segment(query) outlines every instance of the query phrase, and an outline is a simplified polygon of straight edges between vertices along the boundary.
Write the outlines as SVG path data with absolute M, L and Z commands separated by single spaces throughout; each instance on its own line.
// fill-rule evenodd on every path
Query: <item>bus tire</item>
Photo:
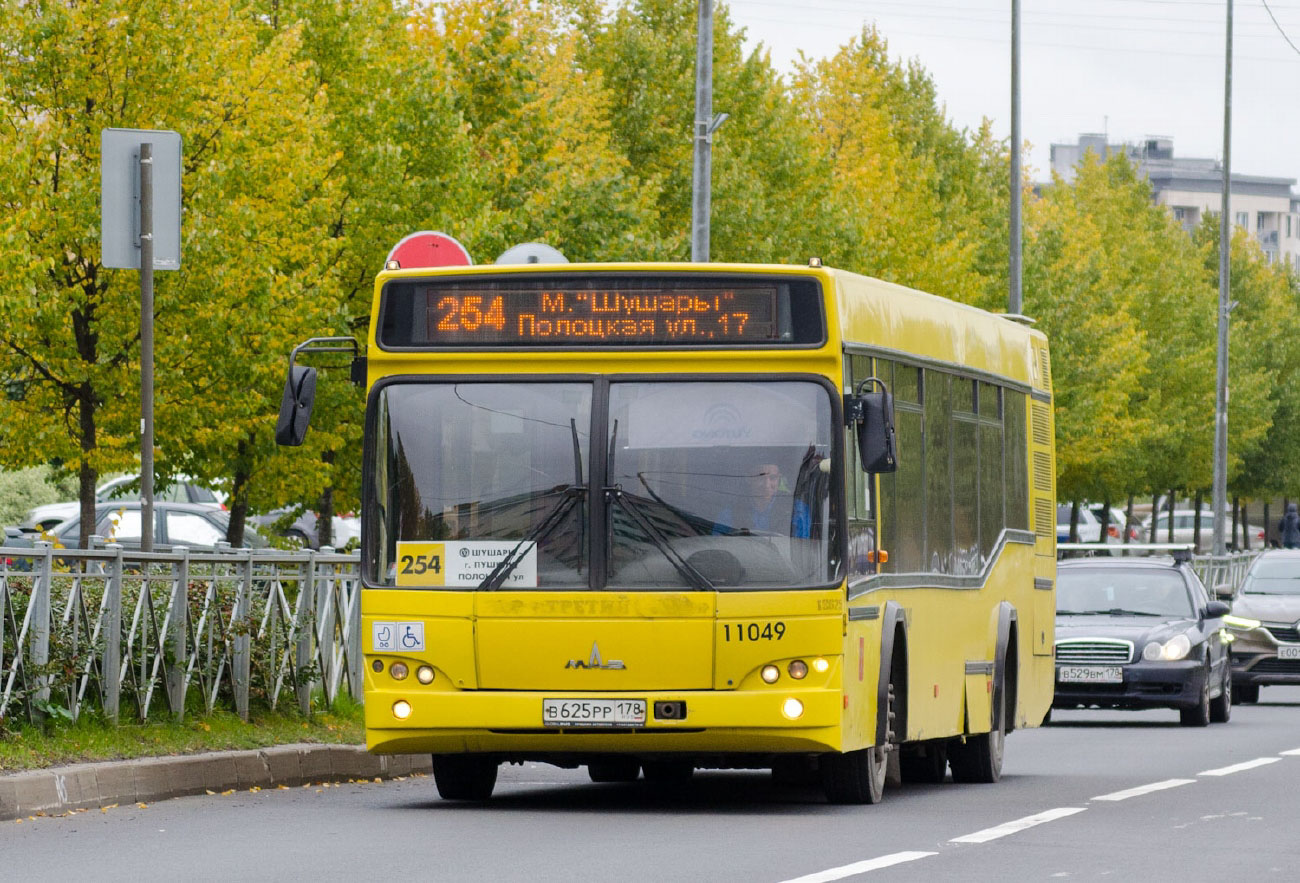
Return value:
M 882 745 L 843 753 L 835 753 L 824 755 L 821 760 L 823 789 L 828 801 L 833 804 L 877 804 L 882 800 L 888 764 L 887 752 Z
M 1000 780 L 1005 744 L 1005 726 L 1006 716 L 1000 708 L 994 715 L 994 722 L 989 732 L 965 736 L 965 741 L 955 741 L 949 752 L 949 763 L 954 783 L 995 783 Z M 1005 706 L 1006 690 L 996 690 L 1000 703 Z
M 823 755 L 820 762 L 823 790 L 829 802 L 833 804 L 878 804 L 882 799 L 889 766 L 889 749 L 894 733 L 892 726 L 895 720 L 895 690 L 892 673 L 887 687 L 884 714 L 886 733 L 885 741 L 872 747 L 841 753 L 831 753 Z
M 941 784 L 947 776 L 948 756 L 948 746 L 946 741 L 938 740 L 917 745 L 903 747 L 900 751 L 899 762 L 902 781 L 906 783 L 921 784 Z
M 591 781 L 595 783 L 623 783 L 635 781 L 639 777 L 640 771 L 640 764 L 635 757 L 610 757 L 590 762 L 587 766 L 588 774 Z
M 656 786 L 668 786 L 688 783 L 693 776 L 694 766 L 691 761 L 673 760 L 655 760 L 642 763 L 642 769 L 647 782 Z
M 432 765 L 435 782 L 440 797 L 447 800 L 483 801 L 489 799 L 497 782 L 498 763 L 494 758 L 475 755 L 432 755 Z

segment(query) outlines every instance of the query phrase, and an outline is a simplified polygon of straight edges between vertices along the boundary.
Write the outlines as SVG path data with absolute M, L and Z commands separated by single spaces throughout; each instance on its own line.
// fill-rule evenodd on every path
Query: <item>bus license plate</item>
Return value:
M 1277 658 L 1283 660 L 1300 660 L 1300 645 L 1283 645 L 1278 647 Z
M 603 700 L 599 699 L 556 699 L 543 699 L 543 725 L 566 727 L 596 727 L 639 726 L 645 724 L 647 703 L 642 699 Z
M 1062 666 L 1058 668 L 1057 676 L 1058 682 L 1071 683 L 1122 683 L 1123 679 L 1122 666 Z

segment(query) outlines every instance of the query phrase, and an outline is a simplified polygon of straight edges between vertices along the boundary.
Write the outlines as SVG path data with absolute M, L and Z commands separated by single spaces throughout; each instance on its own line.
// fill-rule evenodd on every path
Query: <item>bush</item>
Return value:
M 34 506 L 76 498 L 76 489 L 69 476 L 58 476 L 50 466 L 38 466 L 10 472 L 0 471 L 0 526 L 18 524 Z

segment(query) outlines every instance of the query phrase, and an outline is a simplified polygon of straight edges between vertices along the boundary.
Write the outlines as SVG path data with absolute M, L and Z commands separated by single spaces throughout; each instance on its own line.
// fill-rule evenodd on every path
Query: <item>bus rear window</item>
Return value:
M 494 347 L 766 347 L 821 345 L 826 336 L 818 281 L 793 277 L 726 276 L 711 274 L 668 276 L 575 275 L 566 277 L 466 277 L 392 282 L 382 293 L 379 342 L 386 349 L 428 349 Z

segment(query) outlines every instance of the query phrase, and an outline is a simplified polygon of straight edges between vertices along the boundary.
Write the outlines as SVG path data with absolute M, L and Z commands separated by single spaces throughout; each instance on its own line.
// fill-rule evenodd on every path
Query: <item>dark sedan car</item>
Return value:
M 1163 707 L 1178 708 L 1183 725 L 1194 726 L 1227 721 L 1230 715 L 1232 679 L 1222 617 L 1230 611 L 1224 602 L 1212 599 L 1190 566 L 1190 554 L 1170 558 L 1114 559 L 1076 559 L 1060 562 L 1058 569 L 1055 654 L 1056 682 L 1053 708 L 1094 707 L 1136 709 Z
M 154 506 L 154 552 L 170 551 L 176 545 L 198 550 L 210 550 L 225 539 L 229 515 L 224 511 L 200 504 L 156 502 Z M 104 537 L 107 542 L 119 542 L 127 549 L 139 550 L 141 541 L 141 505 L 139 501 L 110 502 L 96 505 L 96 528 L 92 533 Z M 57 544 L 67 548 L 78 548 L 81 517 L 76 516 L 63 522 L 50 531 Z M 266 546 L 266 541 L 250 527 L 245 527 L 244 546 L 258 548 Z

